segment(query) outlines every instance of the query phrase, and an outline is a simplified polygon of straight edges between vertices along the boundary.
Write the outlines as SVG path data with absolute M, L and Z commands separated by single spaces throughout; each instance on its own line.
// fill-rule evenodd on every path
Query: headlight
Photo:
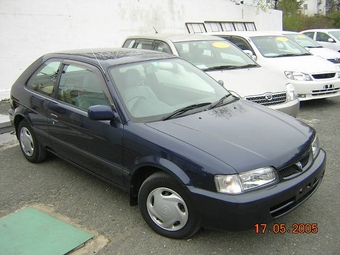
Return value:
M 289 101 L 290 101 L 294 100 L 298 98 L 296 93 L 295 90 L 294 86 L 292 84 L 288 83 L 286 86 L 287 92 L 288 98 L 289 96 Z
M 305 73 L 293 71 L 285 71 L 284 73 L 286 77 L 292 80 L 305 81 L 312 81 L 312 80 L 311 76 Z
M 315 137 L 312 143 L 312 148 L 313 158 L 315 158 L 317 156 L 320 149 L 319 144 L 319 140 L 317 135 L 315 135 Z
M 222 193 L 233 194 L 239 194 L 249 190 L 257 188 L 276 182 L 277 178 L 275 171 L 272 167 L 265 167 L 245 172 L 240 174 L 230 175 L 215 175 L 215 184 L 218 192 Z

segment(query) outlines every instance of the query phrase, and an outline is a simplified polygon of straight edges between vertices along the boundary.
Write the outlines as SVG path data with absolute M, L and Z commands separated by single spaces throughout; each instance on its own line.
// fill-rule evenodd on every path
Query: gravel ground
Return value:
M 0 114 L 5 115 L 9 114 L 8 113 L 9 108 L 10 110 L 10 103 L 9 99 L 4 99 L 0 101 Z

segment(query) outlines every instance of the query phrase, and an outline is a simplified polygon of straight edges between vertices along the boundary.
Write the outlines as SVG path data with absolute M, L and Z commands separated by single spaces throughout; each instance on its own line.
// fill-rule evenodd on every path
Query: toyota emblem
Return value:
M 273 99 L 273 95 L 271 93 L 267 93 L 266 95 L 265 93 L 265 98 L 267 101 L 271 101 Z

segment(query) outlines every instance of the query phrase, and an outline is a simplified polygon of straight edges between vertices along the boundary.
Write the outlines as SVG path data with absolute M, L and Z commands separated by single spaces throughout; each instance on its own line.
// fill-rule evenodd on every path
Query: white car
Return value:
M 234 92 L 240 97 L 269 107 L 283 112 L 295 117 L 297 116 L 299 109 L 299 103 L 293 86 L 285 79 L 281 76 L 260 66 L 241 50 L 230 42 L 218 37 L 203 35 L 194 35 L 186 34 L 182 35 L 176 34 L 155 34 L 151 35 L 137 35 L 128 37 L 123 44 L 123 48 L 135 48 L 161 51 L 173 54 L 181 57 L 194 64 L 214 78 L 215 80 L 220 81 L 230 91 Z
M 306 35 L 305 35 L 301 33 L 289 31 L 282 31 L 283 35 L 288 37 L 307 49 L 310 52 L 314 55 L 322 57 L 335 64 L 339 66 L 340 66 L 340 53 L 334 50 L 325 47 L 320 44 Z
M 340 29 L 311 29 L 302 31 L 301 32 L 319 43 L 325 47 L 336 51 L 340 52 Z
M 232 31 L 228 32 L 211 33 L 231 41 L 243 50 L 249 53 L 262 66 L 281 74 L 289 80 L 294 86 L 300 101 L 333 97 L 340 96 L 340 75 L 339 68 L 335 65 L 321 57 L 313 55 L 303 47 L 287 37 L 278 33 L 261 31 Z

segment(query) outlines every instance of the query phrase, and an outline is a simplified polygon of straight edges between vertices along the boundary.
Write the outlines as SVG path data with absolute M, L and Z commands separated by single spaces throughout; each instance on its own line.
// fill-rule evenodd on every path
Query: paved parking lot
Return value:
M 292 254 L 339 254 L 340 240 L 339 235 L 340 221 L 338 216 L 340 209 L 339 189 L 340 143 L 340 98 L 303 102 L 298 118 L 315 128 L 318 132 L 321 144 L 326 151 L 328 156 L 326 173 L 323 183 L 314 195 L 298 209 L 273 223 L 282 224 L 291 231 L 284 234 L 266 233 L 257 233 L 253 230 L 241 232 L 222 232 L 210 230 L 202 230 L 192 238 L 187 240 L 172 240 L 157 235 L 151 231 L 143 220 L 137 207 L 129 207 L 128 195 L 61 160 L 51 156 L 45 162 L 38 164 L 32 164 L 25 160 L 21 153 L 16 141 L 10 140 L 0 144 L 0 218 L 28 206 L 32 206 L 43 209 L 51 214 L 59 215 L 79 227 L 90 231 L 101 238 L 104 247 L 95 249 L 87 254 L 186 254 Z M 293 234 L 293 224 L 298 224 L 301 233 L 312 223 L 317 223 L 318 233 Z M 269 224 L 268 228 L 274 230 L 277 225 Z M 0 141 L 5 136 L 0 135 Z

